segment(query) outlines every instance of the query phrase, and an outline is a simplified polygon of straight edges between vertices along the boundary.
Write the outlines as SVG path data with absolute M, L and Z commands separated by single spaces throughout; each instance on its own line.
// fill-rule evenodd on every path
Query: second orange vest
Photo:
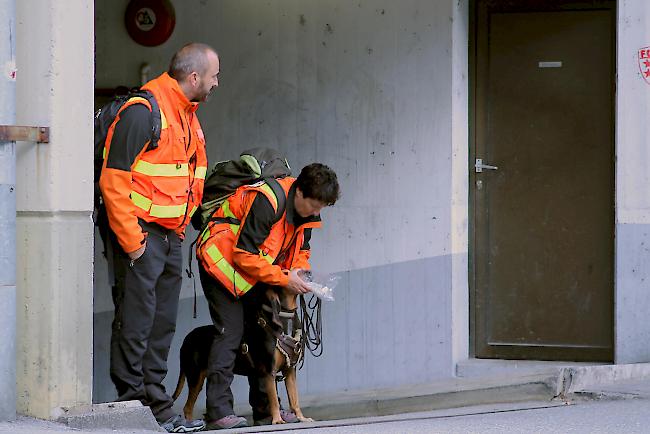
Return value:
M 219 220 L 210 223 L 199 237 L 196 250 L 197 258 L 201 263 L 206 271 L 237 297 L 242 296 L 258 282 L 258 277 L 247 274 L 236 265 L 233 260 L 233 251 L 236 245 L 239 231 L 251 207 L 254 197 L 254 193 L 263 194 L 268 198 L 277 213 L 278 201 L 270 186 L 263 182 L 252 185 L 242 186 L 222 204 L 214 216 Z M 269 235 L 259 248 L 259 255 L 265 259 L 269 264 L 275 264 L 286 270 L 290 270 L 295 259 L 304 241 L 304 229 L 320 227 L 320 222 L 310 222 L 295 228 L 287 224 L 286 209 L 283 215 L 272 227 Z M 288 177 L 278 180 L 284 191 L 286 197 L 295 178 Z M 276 261 L 280 254 L 280 259 Z

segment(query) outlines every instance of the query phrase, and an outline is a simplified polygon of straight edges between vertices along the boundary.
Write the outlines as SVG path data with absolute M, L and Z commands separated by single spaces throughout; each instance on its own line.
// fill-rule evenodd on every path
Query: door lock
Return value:
M 475 161 L 475 173 L 479 173 L 483 172 L 484 168 L 486 170 L 498 170 L 498 168 L 499 167 L 490 165 L 484 164 L 482 159 L 477 158 Z

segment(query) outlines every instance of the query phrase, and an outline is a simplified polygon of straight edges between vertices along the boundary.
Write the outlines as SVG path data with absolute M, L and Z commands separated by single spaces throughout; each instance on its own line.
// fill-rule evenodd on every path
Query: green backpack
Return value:
M 202 204 L 194 214 L 191 223 L 201 234 L 213 216 L 227 198 L 233 194 L 240 186 L 253 184 L 260 181 L 265 181 L 273 190 L 278 200 L 278 211 L 276 215 L 281 217 L 284 212 L 286 199 L 283 189 L 276 180 L 291 175 L 291 170 L 287 159 L 276 150 L 268 148 L 254 148 L 241 153 L 239 160 L 229 160 L 216 163 L 205 180 Z

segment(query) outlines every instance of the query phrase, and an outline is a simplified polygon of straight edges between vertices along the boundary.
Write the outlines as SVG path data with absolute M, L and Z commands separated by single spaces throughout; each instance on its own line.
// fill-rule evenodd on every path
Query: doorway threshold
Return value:
M 484 359 L 470 358 L 456 364 L 456 377 L 471 378 L 475 378 L 497 376 L 521 376 L 551 374 L 559 374 L 560 370 L 564 368 L 573 368 L 595 366 L 605 366 L 612 365 L 611 363 L 595 362 L 540 361 L 536 360 L 516 360 L 494 359 Z

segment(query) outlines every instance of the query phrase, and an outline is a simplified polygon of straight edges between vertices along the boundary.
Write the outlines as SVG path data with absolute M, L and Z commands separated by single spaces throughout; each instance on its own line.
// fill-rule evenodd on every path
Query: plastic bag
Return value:
M 312 294 L 316 295 L 319 298 L 326 301 L 334 301 L 333 290 L 338 283 L 341 277 L 336 275 L 330 274 L 316 273 L 309 270 L 302 270 L 297 274 L 306 282 L 307 282 Z

